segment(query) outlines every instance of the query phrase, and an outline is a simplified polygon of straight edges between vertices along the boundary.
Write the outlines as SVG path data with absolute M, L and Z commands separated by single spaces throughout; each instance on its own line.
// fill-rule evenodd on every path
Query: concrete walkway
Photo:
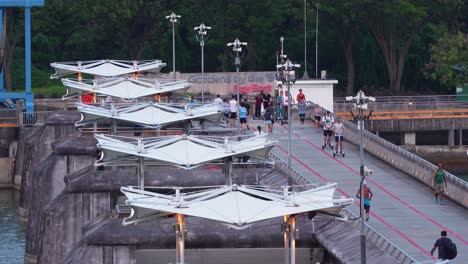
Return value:
M 452 263 L 468 263 L 468 210 L 450 201 L 446 201 L 444 206 L 434 204 L 432 189 L 385 163 L 366 153 L 364 165 L 374 170 L 374 175 L 367 178 L 367 182 L 374 194 L 370 220 L 368 224 L 381 233 L 418 261 L 429 261 L 435 259 L 431 257 L 430 251 L 441 230 L 446 230 L 450 239 L 458 246 L 458 257 Z M 300 129 L 297 124 L 293 124 L 292 132 L 292 166 L 306 177 L 314 182 L 330 181 L 339 183 L 339 192 L 343 195 L 354 197 L 358 189 L 359 181 L 359 147 L 346 143 L 344 145 L 346 158 L 333 158 L 331 149 L 322 150 L 323 136 L 322 130 L 317 131 L 308 120 L 305 129 Z M 281 127 L 277 122 L 272 135 L 280 144 L 274 149 L 274 153 L 285 160 L 287 159 L 287 126 Z M 359 213 L 358 202 L 350 208 L 354 213 Z M 251 127 L 255 127 L 261 122 L 251 123 Z M 437 257 L 437 251 L 433 254 Z

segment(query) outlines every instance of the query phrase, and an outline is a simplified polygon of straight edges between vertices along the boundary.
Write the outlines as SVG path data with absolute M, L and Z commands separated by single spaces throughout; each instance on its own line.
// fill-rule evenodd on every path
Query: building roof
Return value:
M 102 107 L 84 104 L 77 104 L 77 108 L 81 112 L 82 116 L 81 120 L 77 122 L 77 126 L 79 126 L 105 119 L 113 119 L 121 121 L 125 121 L 148 127 L 159 127 L 181 121 L 195 119 L 208 119 L 214 121 L 220 121 L 222 113 L 219 103 L 203 104 L 205 105 L 195 104 L 188 104 L 182 105 L 158 103 L 134 103 L 132 104 L 119 104 Z
M 113 163 L 119 165 L 124 160 L 135 160 L 134 157 L 142 157 L 146 160 L 156 161 L 156 164 L 165 165 L 170 165 L 185 169 L 192 169 L 204 164 L 211 163 L 224 163 L 224 159 L 229 157 L 242 158 L 248 157 L 252 161 L 267 161 L 269 152 L 277 142 L 273 140 L 266 134 L 262 134 L 241 139 L 238 137 L 215 139 L 210 137 L 187 135 L 185 134 L 181 135 L 146 138 L 133 138 L 105 135 L 99 134 L 95 136 L 98 141 L 98 146 L 103 152 L 101 158 L 97 161 L 97 165 L 104 165 Z
M 170 80 L 146 78 L 117 77 L 111 78 L 104 79 L 79 81 L 75 79 L 68 79 L 66 78 L 62 79 L 62 83 L 67 89 L 67 94 L 62 98 L 68 98 L 80 95 L 86 93 L 96 93 L 100 94 L 128 100 L 148 96 L 190 88 L 192 84 L 184 80 Z
M 168 188 L 154 188 L 149 191 L 141 190 L 136 187 L 121 187 L 121 191 L 128 197 L 126 204 L 131 206 L 132 210 L 130 217 L 125 220 L 123 224 L 130 224 L 145 221 L 170 214 L 180 214 L 208 219 L 221 222 L 229 226 L 240 229 L 248 227 L 260 221 L 290 215 L 316 211 L 334 215 L 338 215 L 342 208 L 352 203 L 353 198 L 338 197 L 334 196 L 336 184 L 328 184 L 318 187 L 314 187 L 298 192 L 290 192 L 286 190 L 274 190 L 266 187 L 235 185 L 229 185 L 209 187 L 204 190 L 189 188 L 172 188 L 172 195 Z
M 131 74 L 139 72 L 156 73 L 160 73 L 160 69 L 167 65 L 160 60 L 127 61 L 123 60 L 111 60 L 108 59 L 104 60 L 85 61 L 63 62 L 56 62 L 49 64 L 55 69 L 55 73 L 49 78 L 54 79 L 60 78 L 67 75 L 80 73 L 103 77 L 112 77 Z

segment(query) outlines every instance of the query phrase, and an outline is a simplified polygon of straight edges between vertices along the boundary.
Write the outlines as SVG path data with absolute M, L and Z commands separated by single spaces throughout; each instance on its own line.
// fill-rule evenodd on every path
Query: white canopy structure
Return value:
M 57 62 L 49 64 L 55 69 L 55 73 L 49 78 L 53 79 L 57 79 L 70 74 L 87 74 L 102 77 L 112 77 L 141 72 L 152 73 L 160 73 L 160 69 L 167 65 L 160 60 L 127 61 L 125 60 L 111 60 L 107 59 L 107 60 L 80 61 L 72 62 Z
M 156 128 L 173 123 L 193 119 L 205 119 L 216 122 L 221 120 L 222 114 L 222 110 L 218 103 L 207 104 L 203 105 L 195 104 L 189 104 L 181 105 L 157 103 L 143 103 L 116 105 L 111 105 L 107 107 L 99 107 L 80 103 L 76 105 L 82 116 L 81 120 L 76 123 L 76 126 L 81 126 L 104 119 L 112 119 L 120 121 L 126 121 L 148 127 Z
M 92 80 L 86 80 L 80 81 L 76 79 L 68 79 L 66 78 L 62 79 L 62 83 L 67 89 L 67 94 L 63 97 L 64 99 L 81 95 L 87 93 L 97 93 L 123 99 L 130 100 L 142 97 L 154 95 L 183 89 L 187 89 L 191 87 L 191 84 L 185 80 L 177 80 L 179 81 L 158 79 L 123 77 L 117 77 L 113 78 Z
M 224 159 L 229 157 L 238 158 L 243 158 L 247 157 L 252 161 L 267 161 L 269 152 L 277 142 L 269 138 L 267 134 L 262 134 L 241 140 L 236 137 L 232 138 L 225 137 L 222 142 L 211 138 L 202 136 L 182 135 L 147 138 L 131 138 L 98 134 L 95 136 L 98 141 L 98 146 L 102 151 L 102 156 L 96 163 L 97 166 L 110 164 L 125 165 L 124 160 L 133 161 L 135 157 L 154 161 L 154 165 L 170 165 L 185 169 L 192 169 L 204 164 L 224 163 Z
M 238 185 L 210 187 L 202 191 L 189 188 L 175 188 L 175 194 L 170 195 L 157 192 L 158 188 L 147 191 L 131 187 L 121 187 L 121 191 L 128 197 L 126 204 L 131 206 L 132 210 L 131 216 L 124 221 L 124 225 L 132 224 L 172 214 L 181 214 L 187 216 L 193 216 L 221 222 L 231 227 L 239 229 L 249 227 L 260 221 L 284 216 L 295 215 L 313 211 L 322 212 L 340 217 L 339 213 L 342 208 L 352 203 L 352 198 L 338 197 L 334 196 L 337 183 L 312 188 L 299 192 L 288 192 L 289 185 L 281 191 L 259 186 L 246 186 Z

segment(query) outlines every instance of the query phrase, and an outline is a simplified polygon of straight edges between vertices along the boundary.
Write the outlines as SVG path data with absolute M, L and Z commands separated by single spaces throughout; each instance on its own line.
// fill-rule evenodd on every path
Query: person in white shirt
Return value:
M 323 148 L 327 146 L 332 147 L 331 144 L 332 129 L 333 127 L 334 119 L 329 111 L 327 111 L 325 116 L 322 117 L 323 128 L 324 132 L 324 141 Z
M 333 125 L 333 131 L 335 135 L 336 154 L 337 153 L 343 153 L 342 143 L 344 140 L 344 129 L 345 131 L 344 125 L 341 121 L 341 119 L 339 116 L 336 118 L 336 122 Z
M 235 95 L 233 95 L 231 100 L 229 101 L 230 111 L 230 117 L 229 115 L 230 121 L 230 126 L 234 126 L 235 122 L 235 121 L 237 118 L 237 102 L 235 98 Z
M 223 103 L 223 100 L 221 99 L 219 94 L 217 94 L 217 96 L 214 100 L 214 101 L 212 102 L 217 103 L 220 105 L 224 104 Z

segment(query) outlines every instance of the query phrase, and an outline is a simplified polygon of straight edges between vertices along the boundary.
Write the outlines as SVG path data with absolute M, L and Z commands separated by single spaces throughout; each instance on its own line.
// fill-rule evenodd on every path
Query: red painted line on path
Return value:
M 402 204 L 422 217 L 433 224 L 446 231 L 466 245 L 468 245 L 468 242 L 455 232 L 444 226 L 435 220 L 426 215 L 408 203 L 397 196 L 387 189 L 382 186 L 371 179 L 370 180 L 367 176 L 366 180 L 371 183 Z M 301 139 L 307 143 L 328 156 L 357 175 L 361 175 L 359 172 L 348 165 L 337 159 L 331 155 L 309 140 L 304 138 L 296 132 L 292 132 L 296 135 L 295 136 Z
M 374 213 L 370 212 L 371 215 L 400 236 L 411 244 L 419 250 L 424 254 L 432 259 L 435 259 L 435 257 L 431 256 L 431 254 L 414 241 L 407 236 L 402 232 L 386 221 Z M 291 154 L 291 158 L 293 159 L 304 167 L 311 172 L 326 182 L 330 182 L 327 178 L 323 176 L 316 171 L 300 160 L 295 156 Z M 340 188 L 337 188 L 338 191 L 346 197 L 349 198 L 351 197 Z M 276 145 L 280 150 L 287 154 L 288 154 L 288 151 L 281 146 L 280 145 Z M 359 206 L 359 202 L 355 201 L 354 203 Z

